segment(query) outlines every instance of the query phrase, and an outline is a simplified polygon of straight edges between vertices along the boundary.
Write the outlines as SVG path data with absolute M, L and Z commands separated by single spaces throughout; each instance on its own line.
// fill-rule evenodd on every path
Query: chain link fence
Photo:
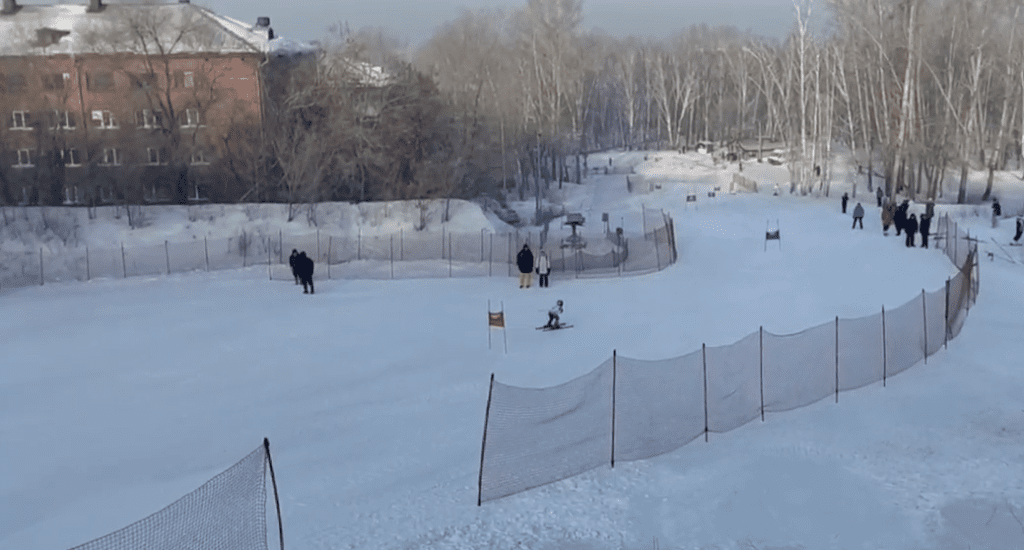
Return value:
M 658 361 L 646 361 L 614 356 L 589 373 L 556 387 L 536 389 L 508 386 L 491 379 L 480 468 L 478 503 L 503 497 L 576 475 L 604 464 L 648 458 L 675 450 L 702 435 L 733 430 L 768 412 L 781 412 L 803 407 L 827 397 L 870 384 L 908 369 L 936 352 L 958 335 L 978 291 L 977 243 L 946 218 L 937 227 L 944 240 L 940 247 L 960 270 L 939 289 L 922 293 L 897 308 L 854 319 L 835 319 L 795 334 L 779 335 L 759 329 L 732 345 L 702 348 L 684 356 Z
M 293 249 L 304 252 L 317 263 L 314 279 L 395 279 L 404 278 L 512 276 L 518 273 L 515 256 L 525 242 L 537 252 L 541 235 L 531 232 L 494 233 L 483 230 L 478 233 L 451 233 L 443 230 L 439 232 L 403 232 L 387 235 L 336 235 L 323 231 L 302 235 L 287 235 L 280 231 L 274 236 L 246 233 L 227 239 L 195 239 L 185 242 L 166 242 L 158 245 L 121 244 L 107 248 L 85 246 L 48 248 L 0 253 L 0 290 L 56 282 L 129 277 L 266 266 L 270 280 L 292 280 L 288 259 Z M 554 277 L 613 276 L 625 273 L 645 273 L 662 269 L 676 260 L 674 235 L 670 217 L 659 213 L 656 225 L 646 234 L 623 232 L 604 232 L 571 242 L 566 239 L 546 244 Z

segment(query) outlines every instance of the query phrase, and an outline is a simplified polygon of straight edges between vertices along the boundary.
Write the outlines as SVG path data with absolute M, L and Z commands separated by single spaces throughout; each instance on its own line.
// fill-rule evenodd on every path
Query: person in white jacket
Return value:
M 544 325 L 544 328 L 559 328 L 559 317 L 563 310 L 563 301 L 558 299 L 556 306 L 550 309 L 548 313 L 549 317 L 547 324 Z
M 549 287 L 550 262 L 545 250 L 541 249 L 536 270 L 539 276 L 539 287 Z

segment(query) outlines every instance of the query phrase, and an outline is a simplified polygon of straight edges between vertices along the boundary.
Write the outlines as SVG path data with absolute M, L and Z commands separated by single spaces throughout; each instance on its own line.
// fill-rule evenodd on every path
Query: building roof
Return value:
M 270 39 L 267 27 L 248 24 L 187 2 L 155 3 L 134 3 L 104 4 L 99 12 L 89 12 L 86 4 L 19 5 L 16 13 L 0 15 L 0 56 L 79 55 L 94 53 L 154 53 L 154 48 L 168 54 L 221 53 L 247 53 L 284 54 L 315 49 L 313 45 L 277 37 Z

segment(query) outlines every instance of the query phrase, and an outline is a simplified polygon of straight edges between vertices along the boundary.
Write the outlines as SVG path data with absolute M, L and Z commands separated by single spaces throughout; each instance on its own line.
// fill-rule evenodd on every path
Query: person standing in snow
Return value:
M 889 227 L 893 222 L 894 213 L 893 204 L 886 204 L 881 211 L 881 216 L 883 228 L 883 234 L 887 236 Z
M 1015 243 L 1019 243 L 1021 238 L 1024 233 L 1024 218 L 1020 217 L 1017 217 L 1016 222 L 1016 227 L 1014 239 L 1013 239 Z
M 928 248 L 928 238 L 930 229 L 930 225 L 932 217 L 927 212 L 921 216 L 919 224 L 919 231 L 921 235 L 922 244 L 922 248 Z
M 528 244 L 525 244 L 517 256 L 517 263 L 520 273 L 520 288 L 530 288 L 532 281 L 532 277 L 534 266 L 534 258 L 532 253 L 529 249 Z
M 289 263 L 296 285 L 300 284 L 298 273 L 296 269 L 296 260 L 298 256 L 298 251 L 294 248 L 289 258 Z
M 549 310 L 548 314 L 549 316 L 548 322 L 542 328 L 558 328 L 560 323 L 559 320 L 560 314 L 564 313 L 563 312 L 563 300 L 558 300 L 555 306 Z
M 906 247 L 915 247 L 914 241 L 915 239 L 915 234 L 918 229 L 918 223 L 915 214 L 911 214 L 904 224 L 904 229 L 906 233 Z
M 858 202 L 855 207 L 853 213 L 853 225 L 850 229 L 856 228 L 859 222 L 861 230 L 863 227 L 863 222 L 864 210 L 860 202 Z M 844 213 L 845 211 L 845 205 L 844 207 Z
M 303 286 L 304 293 L 312 294 L 315 293 L 313 281 L 314 265 L 314 261 L 306 255 L 305 251 L 301 251 L 295 259 L 296 270 Z
M 845 191 L 841 198 L 842 213 L 845 214 L 847 209 L 847 205 L 849 198 L 848 194 Z
M 881 207 L 884 205 L 882 204 L 883 198 L 883 192 L 881 186 L 877 187 L 876 188 L 877 207 Z
M 998 226 L 998 221 L 1001 216 L 1001 207 L 997 199 L 993 197 L 992 210 L 993 211 L 992 218 L 992 227 L 994 228 Z
M 537 264 L 536 272 L 539 276 L 539 287 L 545 288 L 549 286 L 550 261 L 545 250 L 541 249 Z
M 907 221 L 907 211 L 909 208 L 909 201 L 905 201 L 897 206 L 894 215 L 894 224 L 896 228 L 896 235 L 899 236 L 904 229 Z

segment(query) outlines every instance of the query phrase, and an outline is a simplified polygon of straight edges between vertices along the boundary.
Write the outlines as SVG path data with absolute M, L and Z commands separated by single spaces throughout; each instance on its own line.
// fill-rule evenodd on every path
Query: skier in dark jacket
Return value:
M 930 225 L 932 217 L 926 213 L 921 216 L 919 224 L 919 231 L 921 235 L 922 248 L 928 248 L 928 238 L 930 229 Z
M 1024 218 L 1018 217 L 1016 220 L 1016 227 L 1014 239 L 1013 239 L 1015 243 L 1019 243 L 1021 238 L 1024 233 Z
M 311 258 L 307 257 L 304 250 L 297 255 L 295 262 L 295 268 L 302 285 L 305 293 L 311 294 L 315 293 L 313 281 L 314 266 L 314 262 Z
M 841 198 L 842 213 L 844 213 L 845 214 L 847 209 L 847 205 L 849 198 L 848 194 L 844 192 L 844 193 Z
M 878 207 L 882 207 L 883 196 L 883 192 L 881 187 L 879 186 L 880 187 L 876 187 L 876 193 L 877 205 Z
M 296 260 L 298 256 L 298 251 L 294 248 L 289 258 L 289 263 L 296 285 L 300 284 L 300 280 L 296 268 Z
M 858 223 L 860 224 L 860 228 L 863 229 L 863 222 L 864 210 L 860 202 L 858 202 L 855 207 L 853 213 L 853 228 L 857 227 Z M 845 213 L 845 206 L 844 211 Z
M 918 229 L 918 223 L 915 214 L 910 214 L 909 218 L 904 223 L 904 229 L 906 233 L 906 247 L 915 247 L 914 241 L 916 233 Z
M 532 277 L 534 266 L 534 257 L 527 244 L 525 244 L 517 256 L 517 263 L 520 273 L 520 288 L 530 288 L 532 281 Z

